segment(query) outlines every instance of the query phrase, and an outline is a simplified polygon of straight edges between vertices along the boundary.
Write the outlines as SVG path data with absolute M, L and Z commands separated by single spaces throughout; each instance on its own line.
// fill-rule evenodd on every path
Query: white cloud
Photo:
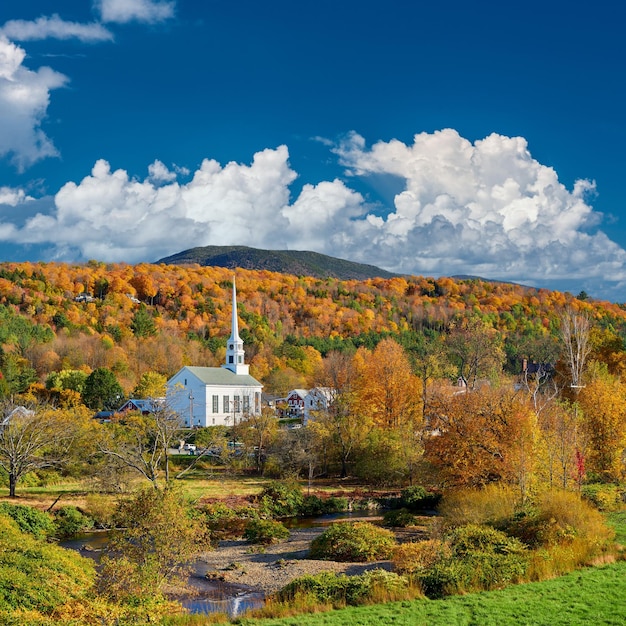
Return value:
M 26 192 L 22 189 L 4 186 L 0 188 L 0 205 L 8 205 L 14 207 L 19 205 L 25 202 L 34 200 L 34 198 L 26 194 Z
M 593 234 L 588 230 L 601 220 L 585 199 L 594 189 L 594 183 L 578 180 L 572 192 L 566 189 L 553 169 L 532 159 L 525 139 L 505 137 L 495 134 L 473 144 L 449 129 L 439 132 L 417 134 L 411 146 L 398 141 L 380 142 L 367 149 L 363 138 L 353 133 L 335 149 L 350 175 L 364 177 L 377 174 L 393 175 L 403 182 L 403 190 L 395 196 L 394 207 L 385 218 L 369 216 L 366 220 L 368 236 L 362 241 L 367 245 L 353 248 L 353 255 L 396 271 L 476 274 L 515 280 L 570 278 L 574 276 L 605 276 L 608 268 L 622 278 L 626 277 L 626 252 L 600 232 Z
M 148 166 L 149 175 L 152 180 L 156 183 L 163 182 L 169 182 L 176 180 L 177 176 L 176 172 L 171 171 L 158 159 Z
M 133 0 L 95 0 L 94 5 L 100 11 L 101 15 L 102 21 L 106 23 L 127 23 L 133 21 L 149 23 L 156 23 L 164 21 L 174 16 L 175 5 L 175 1 Z
M 570 192 L 558 179 L 556 172 L 533 159 L 524 139 L 492 135 L 473 144 L 451 130 L 417 135 L 411 146 L 398 141 L 380 142 L 368 150 L 363 139 L 354 133 L 335 150 L 354 178 L 380 174 L 396 176 L 403 184 L 388 213 L 375 215 L 365 199 L 339 179 L 304 185 L 298 197 L 291 198 L 290 189 L 298 174 L 290 168 L 286 146 L 257 153 L 249 165 L 232 162 L 224 165 L 206 158 L 185 184 L 176 179 L 181 168 L 167 168 L 160 160 L 150 164 L 146 180 L 133 179 L 122 169 L 112 170 L 106 160 L 97 161 L 90 175 L 78 183 L 68 182 L 56 194 L 54 212 L 28 216 L 23 226 L 0 224 L 0 234 L 15 243 L 48 244 L 59 257 L 135 262 L 153 260 L 193 246 L 238 244 L 271 249 L 306 249 L 380 266 L 401 273 L 433 275 L 471 274 L 530 283 L 576 279 L 626 281 L 626 252 L 597 229 L 601 216 L 585 200 L 595 187 L 588 181 L 578 181 Z
M 57 151 L 52 142 L 41 129 L 41 124 L 46 115 L 51 90 L 66 85 L 67 77 L 47 67 L 42 67 L 35 71 L 31 71 L 23 65 L 25 54 L 23 49 L 0 35 L 0 156 L 10 155 L 14 164 L 21 170 L 44 157 L 57 156 Z
M 32 41 L 53 38 L 64 40 L 75 38 L 85 42 L 113 41 L 113 34 L 101 24 L 97 23 L 84 24 L 62 20 L 58 15 L 54 14 L 50 17 L 42 16 L 33 21 L 19 20 L 11 20 L 5 23 L 0 29 L 0 34 L 4 35 L 9 39 L 16 41 Z

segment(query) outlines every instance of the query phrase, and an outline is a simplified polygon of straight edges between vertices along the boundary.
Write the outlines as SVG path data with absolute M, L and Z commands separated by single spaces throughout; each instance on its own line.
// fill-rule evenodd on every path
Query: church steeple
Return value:
M 242 339 L 239 337 L 238 328 L 238 322 L 236 298 L 236 292 L 235 277 L 233 277 L 232 308 L 231 335 L 227 342 L 226 361 L 224 367 L 239 375 L 245 375 L 249 374 L 249 366 L 243 362 L 245 357 Z

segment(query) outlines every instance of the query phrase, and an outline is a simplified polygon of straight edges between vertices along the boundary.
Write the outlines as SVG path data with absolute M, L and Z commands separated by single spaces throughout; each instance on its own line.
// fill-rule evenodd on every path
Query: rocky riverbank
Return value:
M 323 527 L 316 528 L 296 529 L 291 530 L 289 538 L 285 541 L 267 546 L 252 545 L 244 540 L 222 541 L 214 551 L 203 554 L 196 565 L 196 577 L 221 581 L 232 584 L 244 586 L 252 591 L 257 591 L 269 594 L 278 590 L 294 579 L 307 574 L 315 574 L 326 571 L 356 575 L 368 570 L 380 568 L 391 570 L 391 561 L 380 561 L 369 563 L 345 563 L 307 559 L 310 542 L 323 531 Z

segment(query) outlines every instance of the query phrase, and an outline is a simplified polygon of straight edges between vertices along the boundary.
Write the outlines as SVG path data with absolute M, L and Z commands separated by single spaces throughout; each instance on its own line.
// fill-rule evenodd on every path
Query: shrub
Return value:
M 439 511 L 444 518 L 447 525 L 452 526 L 460 526 L 468 524 L 487 524 L 498 525 L 501 521 L 511 519 L 517 511 L 519 504 L 519 493 L 510 486 L 499 484 L 490 484 L 481 489 L 466 489 L 447 492 L 444 496 L 439 507 Z
M 433 539 L 422 541 L 405 543 L 396 547 L 393 554 L 393 561 L 396 571 L 405 574 L 412 574 L 433 567 L 437 562 L 445 560 L 451 556 L 451 552 L 449 544 L 440 540 Z
M 581 494 L 584 499 L 590 502 L 601 511 L 613 511 L 618 510 L 622 506 L 625 493 L 619 486 L 610 484 L 591 484 L 582 486 Z
M 259 497 L 260 503 L 260 509 L 263 514 L 273 517 L 290 517 L 299 515 L 302 509 L 304 500 L 300 485 L 294 482 L 284 482 L 274 481 L 264 488 Z
M 258 519 L 258 512 L 254 509 L 250 507 L 239 507 L 234 509 L 222 503 L 216 503 L 207 505 L 202 509 L 202 513 L 206 516 L 205 523 L 211 533 L 212 542 L 216 542 L 223 539 L 231 538 L 242 537 L 247 526 L 251 519 Z
M 384 570 L 373 570 L 357 576 L 350 576 L 329 572 L 325 572 L 315 575 L 307 575 L 294 580 L 275 594 L 274 599 L 280 602 L 293 603 L 306 598 L 320 604 L 329 604 L 335 607 L 339 607 L 347 605 L 356 605 L 379 601 L 382 598 L 389 600 L 402 598 L 408 595 L 409 584 L 407 579 Z
M 18 523 L 4 516 L 0 516 L 0 552 L 2 556 L 0 570 L 0 608 L 17 611 L 35 611 L 48 615 L 64 604 L 75 600 L 79 602 L 86 600 L 93 586 L 94 574 L 94 562 L 82 557 L 76 552 L 64 549 L 36 538 L 31 532 L 24 532 L 19 529 Z
M 581 539 L 589 544 L 590 554 L 606 546 L 614 535 L 613 531 L 607 526 L 601 513 L 574 493 L 563 491 L 550 491 L 541 495 L 533 508 L 515 517 L 507 527 L 507 531 L 531 546 L 551 546 L 572 542 L 576 539 Z
M 336 513 L 340 512 L 347 511 L 349 506 L 347 497 L 334 497 L 322 498 L 316 495 L 306 495 L 303 499 L 299 514 L 305 516 L 313 516 Z
M 428 492 L 424 487 L 415 485 L 414 486 L 410 486 L 402 490 L 400 498 L 400 506 L 412 510 L 426 510 L 436 508 L 441 499 L 441 495 L 437 493 Z
M 254 519 L 249 521 L 245 529 L 244 534 L 245 539 L 252 543 L 258 543 L 267 545 L 281 541 L 289 536 L 289 531 L 281 522 L 270 520 Z
M 64 506 L 55 512 L 55 535 L 60 538 L 67 538 L 92 529 L 95 521 L 90 517 L 83 514 L 80 510 L 73 506 Z
M 384 513 L 383 522 L 385 526 L 396 527 L 402 527 L 413 526 L 417 524 L 417 519 L 415 515 L 405 508 L 393 509 Z
M 314 559 L 331 560 L 351 562 L 366 562 L 383 559 L 387 559 L 391 557 L 396 542 L 392 532 L 367 522 L 340 522 L 332 525 L 320 535 L 311 542 L 309 557 Z
M 22 532 L 26 532 L 38 538 L 43 538 L 54 533 L 55 525 L 52 517 L 47 513 L 38 510 L 28 506 L 13 504 L 6 502 L 0 502 L 0 514 L 5 515 L 15 521 Z
M 515 538 L 508 537 L 505 533 L 486 526 L 468 525 L 456 529 L 446 538 L 450 552 L 440 550 L 441 557 L 422 570 L 416 570 L 414 577 L 422 587 L 423 592 L 430 597 L 439 597 L 453 593 L 498 589 L 522 580 L 528 565 L 528 560 L 525 546 Z

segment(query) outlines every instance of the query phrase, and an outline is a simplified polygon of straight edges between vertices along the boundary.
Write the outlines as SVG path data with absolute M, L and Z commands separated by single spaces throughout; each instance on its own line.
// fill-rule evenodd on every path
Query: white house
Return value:
M 304 424 L 306 425 L 311 416 L 311 411 L 326 411 L 331 406 L 335 399 L 336 393 L 334 389 L 329 387 L 316 387 L 308 391 L 304 398 Z
M 232 312 L 231 335 L 227 342 L 226 363 L 220 367 L 185 366 L 167 382 L 167 405 L 180 415 L 184 426 L 191 427 L 203 427 L 215 425 L 232 425 L 239 422 L 250 414 L 261 414 L 261 404 L 262 384 L 249 374 L 249 366 L 245 364 L 243 343 L 238 333 L 238 325 L 235 282 L 233 278 Z

